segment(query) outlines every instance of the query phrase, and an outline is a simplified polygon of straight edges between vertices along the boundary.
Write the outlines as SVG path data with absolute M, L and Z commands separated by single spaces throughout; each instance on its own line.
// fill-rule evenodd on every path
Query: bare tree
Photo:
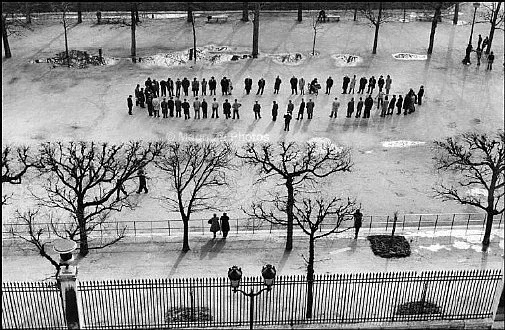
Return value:
M 136 64 L 136 33 L 137 17 L 136 19 L 135 14 L 137 11 L 137 7 L 136 9 L 137 4 L 133 1 L 131 4 L 131 54 L 132 62 Z
M 490 237 L 494 216 L 504 212 L 503 202 L 504 190 L 504 172 L 505 168 L 504 157 L 505 136 L 503 131 L 499 131 L 496 138 L 483 134 L 472 132 L 462 134 L 454 138 L 450 137 L 435 143 L 437 153 L 435 159 L 436 168 L 440 171 L 450 171 L 460 178 L 457 182 L 457 186 L 452 185 L 448 186 L 442 183 L 438 183 L 434 190 L 437 196 L 445 201 L 451 200 L 456 201 L 464 205 L 469 205 L 485 210 L 487 217 L 484 237 L 482 243 L 485 251 L 490 243 Z M 483 197 L 467 192 L 471 188 L 483 189 L 487 196 Z
M 503 1 L 497 2 L 483 2 L 481 3 L 483 7 L 483 12 L 482 16 L 486 22 L 490 22 L 489 42 L 484 53 L 489 54 L 491 50 L 495 31 L 497 29 L 504 30 L 504 11 L 501 7 Z
M 431 55 L 433 51 L 434 39 L 437 26 L 438 23 L 441 18 L 441 10 L 444 4 L 443 2 L 438 2 L 434 3 L 435 8 L 435 12 L 433 17 L 432 20 L 431 28 L 429 42 L 429 46 L 427 52 L 428 55 Z
M 253 58 L 257 58 L 257 57 L 259 53 L 258 47 L 259 49 L 259 26 L 260 22 L 259 18 L 260 12 L 260 3 L 255 3 L 254 17 L 253 22 L 253 47 L 252 54 Z
M 286 250 L 291 250 L 292 246 L 294 215 L 295 194 L 317 183 L 319 179 L 325 178 L 334 173 L 350 171 L 352 165 L 350 148 L 344 147 L 337 147 L 331 144 L 320 144 L 313 142 L 308 142 L 301 144 L 281 141 L 275 146 L 269 143 L 263 144 L 247 143 L 237 155 L 247 165 L 256 168 L 258 177 L 255 184 L 265 182 L 271 178 L 277 181 L 279 185 L 286 189 L 284 196 L 277 195 L 272 198 L 253 203 L 250 211 L 243 209 L 246 214 L 273 223 L 287 226 Z M 286 219 L 278 218 L 272 211 L 266 210 L 269 204 L 286 215 Z
M 249 20 L 249 19 L 248 2 L 243 2 L 242 19 L 240 19 L 244 22 L 248 22 Z
M 10 48 L 8 37 L 8 33 L 6 19 L 6 14 L 2 13 L 2 35 L 4 48 L 5 58 L 11 58 L 12 56 L 12 54 Z
M 157 167 L 167 174 L 171 187 L 168 193 L 161 197 L 170 210 L 180 213 L 184 228 L 183 246 L 182 251 L 190 251 L 189 240 L 189 221 L 192 213 L 202 211 L 217 209 L 219 197 L 224 195 L 223 188 L 229 186 L 227 171 L 234 169 L 231 160 L 233 153 L 232 146 L 228 143 L 207 142 L 189 142 L 182 144 L 178 142 L 170 143 L 162 155 L 155 163 Z
M 380 25 L 388 21 L 387 17 L 383 11 L 383 6 L 382 2 L 377 3 L 379 7 L 376 15 L 374 8 L 375 3 L 365 3 L 360 10 L 364 17 L 370 21 L 370 22 L 375 28 L 374 42 L 373 47 L 372 54 L 376 54 L 377 47 L 378 41 L 378 37 Z
M 303 4 L 302 2 L 298 2 L 297 8 L 298 7 L 297 13 L 298 13 L 297 17 L 297 21 L 300 22 L 302 22 L 302 8 L 303 10 L 302 6 Z
M 124 229 L 117 233 L 117 237 L 106 243 L 95 246 L 89 246 L 88 235 L 98 227 L 105 223 L 112 212 L 119 212 L 125 207 L 135 207 L 127 198 L 134 192 L 123 189 L 123 185 L 136 176 L 138 170 L 148 165 L 163 149 L 164 144 L 160 142 L 148 143 L 144 146 L 141 142 L 130 142 L 126 145 L 110 145 L 106 143 L 98 144 L 94 142 L 71 142 L 67 144 L 61 142 L 43 143 L 40 149 L 40 162 L 44 167 L 39 169 L 44 178 L 42 182 L 42 187 L 45 193 L 30 191 L 40 206 L 64 211 L 70 215 L 72 222 L 64 225 L 65 238 L 76 241 L 79 245 L 79 252 L 80 256 L 86 256 L 91 249 L 99 249 L 115 243 L 124 237 Z
M 315 54 L 315 48 L 316 42 L 317 32 L 322 29 L 322 26 L 320 26 L 320 21 L 319 21 L 317 12 L 313 12 L 311 15 L 312 20 L 311 22 L 311 26 L 313 30 L 313 39 L 312 56 L 316 55 Z
M 191 2 L 188 2 L 187 5 L 187 22 L 189 23 L 193 21 L 194 17 L 193 13 L 192 6 Z
M 82 22 L 82 7 L 81 2 L 77 2 L 77 15 L 78 13 L 77 24 L 83 23 Z
M 29 168 L 34 167 L 40 167 L 40 164 L 36 162 L 30 154 L 29 147 L 25 146 L 20 146 L 16 148 L 14 153 L 11 146 L 7 146 L 3 148 L 1 164 L 2 170 L 2 183 L 17 184 L 21 184 L 22 178 L 26 173 Z M 6 206 L 8 199 L 11 197 L 3 194 L 1 204 Z
M 25 19 L 27 24 L 31 24 L 31 17 L 32 3 L 28 2 L 26 2 L 24 3 L 25 15 L 26 19 Z
M 196 39 L 195 22 L 194 15 L 192 11 L 191 12 L 192 18 L 191 20 L 193 36 L 193 51 L 194 61 L 196 64 L 197 56 Z M 188 14 L 189 16 L 189 13 Z
M 66 14 L 69 10 L 71 4 L 68 2 L 54 2 L 56 3 L 51 3 L 51 7 L 56 11 L 60 11 L 62 14 L 62 18 L 61 22 L 63 25 L 64 30 L 65 48 L 65 53 L 67 65 L 70 69 L 71 64 L 70 63 L 70 59 L 68 45 L 68 40 L 67 31 L 68 23 L 67 19 Z
M 457 25 L 458 21 L 459 9 L 459 2 L 456 2 L 454 6 L 454 12 L 453 21 L 453 25 Z
M 348 219 L 353 214 L 356 209 L 356 201 L 349 198 L 345 200 L 335 197 L 331 199 L 326 199 L 321 196 L 314 198 L 303 198 L 300 203 L 295 203 L 294 208 L 295 208 L 294 217 L 298 225 L 305 234 L 309 236 L 309 255 L 308 259 L 304 259 L 307 265 L 307 290 L 306 313 L 306 318 L 312 318 L 314 272 L 315 250 L 315 240 L 334 234 L 341 233 L 348 230 L 353 227 L 343 228 L 344 221 Z

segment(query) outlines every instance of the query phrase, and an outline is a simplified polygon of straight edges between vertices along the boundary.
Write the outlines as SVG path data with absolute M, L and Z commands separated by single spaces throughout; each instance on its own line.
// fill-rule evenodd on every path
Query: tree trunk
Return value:
M 483 251 L 486 251 L 490 243 L 490 237 L 494 215 L 494 195 L 496 184 L 498 177 L 493 174 L 488 190 L 486 215 L 487 213 L 485 231 L 482 243 L 483 245 Z M 497 175 L 502 175 L 501 173 Z
M 259 14 L 260 10 L 259 3 L 257 3 L 255 7 L 254 17 L 253 24 L 253 47 L 252 54 L 253 58 L 257 58 L 259 52 L 258 52 L 259 32 Z
M 82 22 L 82 13 L 81 4 L 79 1 L 77 4 L 77 11 L 78 15 L 77 24 L 83 23 Z
M 5 58 L 11 58 L 12 56 L 9 44 L 6 26 L 6 20 L 4 15 L 2 13 L 2 32 L 3 42 L 4 46 Z
M 298 22 L 302 22 L 302 4 L 300 1 L 298 4 L 298 19 L 297 17 Z
M 65 48 L 67 63 L 67 65 L 70 69 L 70 60 L 68 46 L 67 29 L 66 23 L 65 10 L 63 13 L 63 24 L 64 28 L 65 44 Z
M 397 213 L 395 212 L 394 216 L 393 225 L 392 232 L 391 236 L 394 236 L 396 228 L 397 220 Z
M 133 7 L 135 6 L 132 6 L 131 15 L 131 54 L 132 62 L 135 63 L 136 63 L 136 25 L 135 10 Z
M 192 8 L 190 3 L 188 3 L 187 18 L 187 22 L 190 23 L 193 21 L 193 15 Z
M 354 10 L 354 14 L 353 21 L 356 21 L 357 19 L 357 14 L 358 10 L 356 7 Z
M 294 188 L 292 184 L 292 180 L 287 180 L 286 185 L 288 192 L 286 212 L 287 214 L 287 234 L 285 250 L 288 251 L 292 250 L 293 230 L 294 216 L 293 212 L 294 204 Z
M 457 25 L 458 21 L 459 7 L 459 2 L 456 2 L 455 7 L 454 15 L 453 20 L 453 25 Z
M 306 316 L 307 320 L 312 318 L 313 302 L 313 293 L 314 271 L 314 246 L 315 244 L 314 231 L 311 230 L 311 234 L 309 237 L 309 257 L 307 267 L 307 295 Z
M 189 217 L 183 217 L 183 246 L 182 251 L 185 252 L 189 251 L 190 250 L 189 241 Z
M 193 48 L 194 62 L 196 63 L 197 58 L 196 39 L 196 34 L 194 20 L 194 16 L 191 21 L 192 25 L 193 37 Z
M 81 203 L 78 202 L 76 213 L 77 220 L 79 227 L 79 255 L 83 257 L 84 257 L 89 253 L 89 249 L 88 240 L 86 229 L 86 223 L 84 219 L 84 208 Z
M 489 54 L 491 50 L 492 41 L 493 41 L 494 34 L 496 27 L 496 23 L 499 12 L 501 5 L 502 1 L 498 2 L 497 7 L 493 14 L 492 22 L 491 23 L 491 27 L 489 35 L 489 42 L 486 49 L 485 54 Z
M 29 24 L 31 24 L 31 3 L 27 3 L 26 2 L 25 7 L 26 23 Z
M 315 49 L 316 39 L 317 31 L 315 27 L 314 28 L 313 44 L 312 51 L 312 56 L 316 55 L 315 54 Z
M 441 12 L 441 3 L 439 3 L 436 8 L 434 16 L 432 20 L 431 30 L 430 34 L 429 45 L 428 49 L 427 54 L 430 55 L 432 54 L 433 50 L 434 41 L 435 33 L 439 19 Z
M 378 39 L 379 28 L 381 23 L 382 8 L 382 4 L 380 1 L 379 6 L 379 10 L 378 17 L 377 21 L 375 25 L 375 32 L 373 49 L 372 54 L 376 54 Z
M 249 20 L 248 6 L 248 2 L 243 2 L 242 19 L 240 19 L 244 22 L 248 22 Z

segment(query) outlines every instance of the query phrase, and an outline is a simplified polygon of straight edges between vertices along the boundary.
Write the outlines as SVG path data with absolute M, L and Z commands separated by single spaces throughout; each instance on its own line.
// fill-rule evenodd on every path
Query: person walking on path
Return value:
M 282 81 L 278 75 L 275 80 L 274 87 L 274 94 L 278 94 L 279 92 L 280 86 Z
M 363 215 L 358 208 L 353 215 L 354 221 L 355 236 L 354 239 L 357 239 L 358 237 L 359 231 L 362 225 L 362 219 Z
M 262 78 L 260 78 L 258 82 L 258 90 L 256 94 L 257 95 L 259 95 L 261 92 L 261 95 L 263 95 L 265 84 L 265 80 Z
M 132 95 L 129 95 L 128 99 L 127 97 L 128 114 L 131 115 L 132 115 L 133 104 Z
M 215 97 L 216 93 L 217 82 L 214 77 L 215 76 L 212 76 L 208 83 L 209 87 L 209 95 L 214 95 Z
M 403 104 L 403 97 L 404 96 L 400 95 L 399 94 L 398 99 L 396 103 L 397 111 L 397 115 L 400 115 L 401 113 L 402 108 Z
M 345 117 L 350 118 L 351 118 L 352 114 L 354 111 L 354 98 L 350 98 L 352 99 L 348 102 L 347 111 L 347 116 Z
M 252 88 L 252 84 L 253 82 L 251 78 L 249 77 L 245 78 L 245 82 L 244 80 L 246 94 L 249 95 Z
M 196 97 L 194 103 L 193 101 L 194 115 L 194 119 L 200 119 L 200 113 L 201 103 L 198 99 L 198 97 Z
M 342 94 L 346 94 L 347 93 L 347 89 L 350 82 L 350 79 L 346 74 L 343 79 L 342 92 Z
M 391 75 L 387 75 L 385 82 L 386 95 L 387 93 L 388 95 L 391 88 L 392 80 L 390 76 Z
M 174 102 L 176 114 L 176 117 L 181 117 L 182 102 L 181 101 L 179 97 L 176 97 L 176 100 Z
M 232 106 L 233 110 L 233 118 L 231 119 L 235 119 L 235 117 L 236 115 L 237 119 L 241 119 L 239 117 L 239 109 L 242 104 L 240 102 L 239 104 L 236 98 Z
M 140 168 L 137 173 L 137 174 L 139 178 L 139 187 L 137 191 L 137 194 L 139 194 L 143 189 L 144 193 L 148 193 L 148 191 L 146 183 L 146 176 L 145 172 L 143 168 Z
M 483 40 L 481 34 L 478 35 L 478 40 L 477 49 L 481 49 L 481 45 Z
M 219 104 L 216 100 L 216 98 L 214 98 L 212 104 L 212 113 L 211 118 L 215 118 L 214 117 L 215 114 L 216 118 L 219 118 L 218 114 L 218 110 Z
M 225 119 L 229 119 L 231 116 L 231 105 L 228 101 L 228 99 L 225 99 L 225 102 L 223 104 L 223 113 L 225 117 Z
M 482 44 L 482 50 L 486 49 L 487 45 L 489 44 L 489 40 L 488 36 L 486 36 L 483 41 Z
M 303 119 L 303 116 L 305 108 L 305 103 L 303 98 L 302 98 L 299 108 L 298 114 L 296 119 L 299 120 L 299 119 Z
M 314 101 L 313 103 L 312 99 L 309 99 L 309 100 L 306 105 L 307 112 L 308 118 L 308 119 L 312 119 L 313 115 L 314 105 L 315 107 Z
M 226 239 L 230 230 L 229 218 L 227 215 L 227 213 L 223 213 L 223 214 L 220 219 L 221 221 L 221 229 L 223 237 L 223 239 Z
M 360 97 L 358 102 L 357 105 L 357 109 L 355 118 L 359 118 L 361 115 L 362 110 L 364 103 L 362 99 L 362 97 Z
M 293 74 L 293 76 L 290 80 L 291 89 L 292 95 L 295 94 L 297 95 L 298 94 L 297 92 L 297 88 L 298 80 Z
M 336 96 L 332 104 L 332 110 L 329 117 L 332 118 L 333 118 L 333 114 L 335 119 L 336 117 L 337 119 L 337 115 L 340 104 L 337 97 Z
M 331 89 L 333 85 L 333 80 L 330 75 L 330 77 L 326 80 L 326 89 L 325 94 L 329 95 L 331 91 Z
M 205 120 L 207 117 L 207 111 L 208 105 L 205 99 L 203 97 L 201 104 L 202 114 L 202 116 Z
M 306 94 L 304 93 L 305 85 L 305 81 L 303 77 L 301 77 L 298 81 L 299 88 L 300 90 L 300 94 L 302 95 Z
M 117 190 L 116 201 L 119 201 L 120 197 L 120 193 L 122 192 L 126 198 L 128 195 L 125 189 L 123 182 L 120 180 L 116 180 L 116 186 Z
M 422 105 L 422 99 L 424 95 L 424 87 L 425 86 L 421 85 L 419 90 L 417 94 L 417 103 L 420 105 Z
M 366 99 L 365 100 L 365 106 L 363 118 L 370 118 L 370 113 L 374 103 L 371 95 L 368 95 Z
M 289 131 L 289 128 L 290 122 L 292 118 L 291 114 L 288 111 L 284 116 L 285 125 L 284 126 L 284 131 Z
M 393 95 L 393 96 L 390 102 L 389 101 L 388 109 L 386 114 L 388 115 L 392 115 L 394 111 L 394 108 L 396 104 L 396 95 Z
M 488 57 L 487 68 L 485 69 L 490 70 L 492 70 L 492 65 L 494 61 L 495 57 L 494 53 L 492 52 L 494 51 L 491 51 Z
M 273 100 L 272 113 L 272 121 L 276 121 L 276 119 L 278 115 L 278 105 L 275 100 L 274 102 Z
M 354 75 L 350 82 L 349 89 L 349 94 L 351 94 L 351 89 L 353 94 L 355 93 L 356 78 L 356 75 Z
M 253 111 L 255 115 L 255 120 L 257 119 L 261 119 L 260 111 L 261 109 L 260 103 L 259 105 L 257 100 L 256 100 L 254 105 L 253 106 Z
M 202 95 L 208 95 L 206 94 L 207 86 L 207 82 L 204 77 L 201 82 Z
M 183 113 L 184 111 L 185 120 L 190 119 L 190 115 L 189 112 L 190 106 L 186 99 L 185 98 L 183 104 L 182 102 Z
M 208 224 L 211 224 L 210 230 L 213 234 L 213 239 L 217 238 L 216 237 L 216 233 L 222 228 L 220 228 L 219 219 L 215 213 L 212 218 L 208 220 Z

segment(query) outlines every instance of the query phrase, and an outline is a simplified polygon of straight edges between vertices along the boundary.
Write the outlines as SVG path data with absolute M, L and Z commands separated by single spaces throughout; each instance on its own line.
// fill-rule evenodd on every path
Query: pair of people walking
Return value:
M 222 213 L 224 214 L 219 218 L 218 219 L 217 214 L 214 214 L 212 218 L 207 221 L 211 225 L 210 230 L 213 234 L 213 239 L 217 238 L 216 237 L 216 233 L 221 230 L 223 237 L 223 239 L 226 239 L 229 231 L 230 231 L 229 218 L 226 213 Z

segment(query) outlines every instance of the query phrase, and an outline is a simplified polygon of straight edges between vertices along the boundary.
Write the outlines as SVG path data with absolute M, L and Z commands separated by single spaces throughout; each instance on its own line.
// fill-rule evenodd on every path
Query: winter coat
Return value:
M 275 89 L 279 89 L 282 81 L 280 78 L 276 78 L 274 86 Z
M 191 84 L 192 85 L 192 89 L 193 91 L 197 90 L 195 91 L 199 90 L 199 81 L 197 81 L 193 80 Z
M 276 103 L 277 104 L 273 104 L 272 111 L 272 116 L 275 116 L 275 118 L 278 114 L 278 104 Z
M 327 87 L 332 87 L 333 85 L 333 80 L 329 78 L 326 80 L 326 83 Z
M 385 88 L 388 89 L 390 89 L 391 88 L 392 80 L 391 78 L 386 78 L 385 84 Z
M 216 89 L 217 83 L 218 82 L 214 79 L 210 79 L 208 85 L 209 85 L 209 89 L 212 90 Z
M 211 224 L 210 231 L 214 233 L 219 232 L 221 228 L 220 229 L 219 218 L 217 216 L 212 218 L 207 222 L 210 224 Z
M 302 78 L 301 77 L 298 81 L 299 85 L 299 88 L 302 89 L 305 87 L 305 80 Z
M 230 230 L 229 217 L 224 215 L 220 217 L 221 223 L 221 230 L 224 232 L 229 232 Z
M 294 77 L 290 79 L 291 88 L 294 89 L 296 89 L 298 81 L 299 80 L 295 77 Z
M 310 101 L 306 103 L 307 112 L 312 112 L 314 108 L 314 104 L 315 105 L 313 101 Z
M 303 113 L 305 108 L 305 102 L 301 102 L 300 106 L 299 107 L 299 113 Z

